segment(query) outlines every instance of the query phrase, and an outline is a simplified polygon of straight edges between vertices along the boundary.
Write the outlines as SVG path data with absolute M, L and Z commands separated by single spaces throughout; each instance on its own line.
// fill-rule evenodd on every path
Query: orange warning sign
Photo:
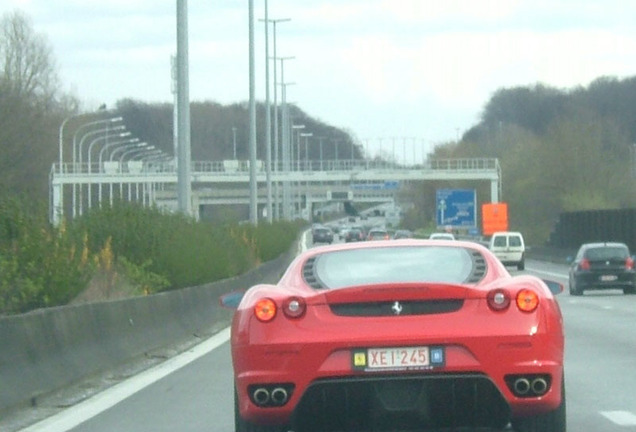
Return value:
M 484 236 L 489 236 L 498 231 L 508 231 L 508 212 L 507 203 L 484 203 L 482 206 L 482 232 Z

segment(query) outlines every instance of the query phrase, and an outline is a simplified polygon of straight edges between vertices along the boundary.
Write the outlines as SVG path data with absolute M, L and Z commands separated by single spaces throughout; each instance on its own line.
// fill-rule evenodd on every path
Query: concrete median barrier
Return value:
M 211 334 L 211 330 L 230 323 L 232 311 L 219 307 L 218 300 L 220 295 L 238 289 L 245 289 L 258 283 L 275 283 L 295 255 L 295 250 L 240 276 L 210 284 L 147 296 L 120 300 L 44 309 L 21 315 L 0 317 L 0 413 L 34 403 L 39 397 L 64 388 L 94 374 L 118 367 L 137 358 L 150 355 L 154 351 L 169 347 L 194 336 Z

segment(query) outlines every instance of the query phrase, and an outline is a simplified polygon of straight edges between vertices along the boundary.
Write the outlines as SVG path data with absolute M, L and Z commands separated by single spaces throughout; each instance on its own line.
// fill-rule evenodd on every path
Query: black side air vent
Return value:
M 467 278 L 466 282 L 471 284 L 480 282 L 486 274 L 487 270 L 487 265 L 485 260 L 481 253 L 477 251 L 472 251 L 471 253 L 473 261 L 473 271 L 469 277 Z
M 316 258 L 315 257 L 308 259 L 303 268 L 303 277 L 306 283 L 310 286 L 315 289 L 323 289 L 324 287 L 316 276 L 314 269 Z

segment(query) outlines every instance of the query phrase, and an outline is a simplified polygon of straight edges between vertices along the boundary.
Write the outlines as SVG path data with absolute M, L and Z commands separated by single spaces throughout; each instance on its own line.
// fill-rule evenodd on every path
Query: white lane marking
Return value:
M 602 415 L 614 423 L 620 426 L 636 426 L 636 416 L 630 412 L 626 411 L 602 411 L 601 414 Z
M 307 248 L 308 237 L 310 230 L 307 230 L 303 232 L 301 240 L 299 244 L 298 250 L 298 254 L 299 254 L 305 251 Z
M 558 273 L 541 270 L 533 268 L 530 268 L 526 267 L 526 270 L 541 274 L 543 274 L 554 277 L 564 278 L 568 278 L 568 274 L 566 273 Z
M 172 358 L 127 380 L 117 384 L 102 392 L 72 407 L 22 430 L 19 432 L 65 432 L 75 427 L 106 410 L 148 386 L 210 352 L 230 339 L 230 327 L 220 331 L 210 338 L 182 354 Z

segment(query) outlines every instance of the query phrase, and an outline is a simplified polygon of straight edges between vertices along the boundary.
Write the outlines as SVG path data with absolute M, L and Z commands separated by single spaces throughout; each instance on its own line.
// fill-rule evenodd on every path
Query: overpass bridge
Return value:
M 353 159 L 347 160 L 295 161 L 288 170 L 283 170 L 282 164 L 273 164 L 270 174 L 274 204 L 286 202 L 299 214 L 301 207 L 307 209 L 314 203 L 343 202 L 391 202 L 404 184 L 419 181 L 445 181 L 468 180 L 490 182 L 490 202 L 498 202 L 501 194 L 501 169 L 497 158 L 471 158 L 467 159 L 433 159 L 420 164 L 404 165 L 386 161 Z M 72 218 L 102 203 L 117 200 L 131 201 L 177 210 L 177 172 L 174 162 L 128 161 L 127 163 L 105 162 L 101 164 L 73 163 L 53 164 L 50 174 L 50 220 L 57 225 L 63 217 Z M 223 161 L 193 161 L 191 171 L 193 206 L 197 213 L 200 205 L 249 204 L 249 161 L 227 160 Z M 266 205 L 267 195 L 266 169 L 263 161 L 257 161 L 257 199 L 259 207 Z

